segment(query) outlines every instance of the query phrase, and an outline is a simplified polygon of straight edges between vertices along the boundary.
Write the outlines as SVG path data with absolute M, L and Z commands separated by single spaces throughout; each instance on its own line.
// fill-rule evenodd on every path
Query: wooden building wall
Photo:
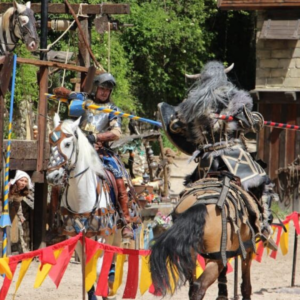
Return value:
M 294 161 L 297 155 L 300 154 L 300 131 L 288 130 L 265 126 L 265 128 L 258 134 L 257 154 L 258 158 L 262 159 L 268 166 L 267 171 L 272 180 L 277 180 L 276 170 L 285 167 L 289 164 Z M 275 103 L 270 104 L 268 100 L 269 95 L 265 95 L 265 99 L 261 99 L 258 104 L 258 110 L 264 117 L 266 121 L 279 121 L 282 123 L 287 123 L 295 125 L 300 124 L 300 99 L 295 103 L 287 103 L 279 101 Z M 278 94 L 273 92 L 273 100 L 281 96 Z
M 296 125 L 300 125 L 300 42 L 297 37 L 291 40 L 290 30 L 287 26 L 297 20 L 295 12 L 299 12 L 299 10 L 272 11 L 274 10 L 259 11 L 257 21 L 256 60 L 256 81 L 255 90 L 251 91 L 254 99 L 258 106 L 258 110 L 264 117 L 266 121 L 272 121 L 282 123 L 287 123 Z M 272 180 L 276 180 L 276 170 L 285 167 L 293 161 L 300 152 L 300 132 L 275 128 L 266 127 L 258 136 L 258 156 L 268 164 L 268 173 Z M 274 32 L 268 36 L 268 31 L 262 34 L 271 20 L 276 26 L 279 24 L 278 33 Z

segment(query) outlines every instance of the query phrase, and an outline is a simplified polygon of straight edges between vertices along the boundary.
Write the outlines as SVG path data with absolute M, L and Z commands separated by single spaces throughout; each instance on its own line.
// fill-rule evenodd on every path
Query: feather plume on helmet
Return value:
M 223 64 L 217 61 L 211 61 L 205 64 L 200 74 L 194 75 L 185 75 L 189 78 L 196 79 L 195 83 L 191 86 L 186 99 L 176 108 L 179 118 L 189 127 L 191 134 L 190 139 L 195 139 L 199 141 L 203 136 L 200 131 L 204 129 L 200 127 L 202 126 L 214 128 L 214 131 L 219 129 L 218 128 L 217 120 L 211 117 L 211 114 L 219 114 L 234 115 L 240 112 L 245 105 L 250 110 L 252 110 L 253 104 L 252 99 L 248 93 L 235 87 L 228 79 L 227 74 L 233 67 L 232 65 L 226 69 Z M 233 121 L 227 129 L 229 131 L 234 130 L 236 126 Z

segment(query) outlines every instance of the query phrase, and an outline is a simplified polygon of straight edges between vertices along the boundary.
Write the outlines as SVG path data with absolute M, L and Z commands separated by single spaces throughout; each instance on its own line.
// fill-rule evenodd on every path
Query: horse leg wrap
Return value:
M 92 288 L 87 292 L 88 294 L 88 300 L 97 300 L 97 298 L 95 294 L 95 289 L 93 285 Z

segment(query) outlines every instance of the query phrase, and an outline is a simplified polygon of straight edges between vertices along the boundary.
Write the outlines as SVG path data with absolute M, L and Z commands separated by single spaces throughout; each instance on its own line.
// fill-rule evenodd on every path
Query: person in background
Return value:
M 32 185 L 30 177 L 25 171 L 17 170 L 14 178 L 10 180 L 9 185 L 9 212 L 12 225 L 11 228 L 11 240 L 12 244 L 20 242 L 21 250 L 23 252 L 28 252 L 28 247 L 24 239 L 24 231 L 22 225 L 26 220 L 23 214 L 22 206 L 22 202 L 26 196 L 28 196 L 31 192 Z

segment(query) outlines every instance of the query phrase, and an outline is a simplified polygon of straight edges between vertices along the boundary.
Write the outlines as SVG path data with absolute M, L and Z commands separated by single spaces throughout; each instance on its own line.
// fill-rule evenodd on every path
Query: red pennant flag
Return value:
M 150 286 L 148 291 L 150 291 L 148 292 L 156 296 L 161 296 L 163 295 L 159 292 L 155 292 L 155 289 L 153 284 L 150 285 L 152 286 Z
M 126 284 L 123 296 L 123 298 L 129 299 L 133 299 L 137 296 L 136 295 L 138 287 L 139 267 L 139 256 L 137 255 L 129 255 L 128 260 L 128 271 Z
M 53 249 L 52 247 L 47 247 L 42 249 L 41 248 L 41 253 L 39 257 L 41 264 L 40 269 L 41 271 L 44 265 L 45 264 L 49 264 L 54 265 L 56 264 L 56 260 L 54 256 Z
M 300 233 L 299 218 L 299 216 L 297 212 L 295 212 L 290 215 L 292 220 L 294 223 L 295 229 L 298 236 Z
M 277 227 L 277 232 L 276 245 L 279 246 L 281 234 L 282 232 L 282 227 Z M 271 258 L 276 259 L 278 251 L 275 251 L 273 250 L 270 255 Z
M 12 278 L 10 281 L 6 275 L 0 292 L 0 300 L 4 300 L 6 297 L 10 286 L 12 281 Z M 9 262 L 9 265 L 12 275 L 14 275 L 16 268 L 18 264 L 18 261 L 12 261 L 14 262 Z
M 233 267 L 232 267 L 231 263 L 228 262 L 227 265 L 227 274 L 231 273 L 233 271 Z M 234 259 L 238 259 L 238 257 L 237 257 Z
M 108 276 L 112 262 L 114 254 L 113 252 L 104 252 L 104 256 L 103 258 L 101 272 L 99 277 L 97 286 L 95 294 L 103 297 L 107 297 L 108 295 Z
M 198 254 L 197 257 L 198 262 L 202 269 L 203 271 L 205 269 L 206 263 L 205 265 L 205 260 L 202 256 Z
M 263 253 L 264 251 L 263 242 L 261 241 L 258 243 L 255 260 L 259 262 L 261 262 Z
M 75 249 L 77 242 L 76 240 L 74 243 L 70 245 L 65 247 L 63 251 L 58 258 L 57 261 L 56 265 L 52 267 L 49 273 L 49 276 L 52 280 L 58 289 L 61 280 L 65 272 L 71 258 Z
M 87 238 L 85 238 L 85 243 L 86 259 L 86 263 L 88 263 L 93 256 L 100 247 L 99 243 L 91 239 Z

